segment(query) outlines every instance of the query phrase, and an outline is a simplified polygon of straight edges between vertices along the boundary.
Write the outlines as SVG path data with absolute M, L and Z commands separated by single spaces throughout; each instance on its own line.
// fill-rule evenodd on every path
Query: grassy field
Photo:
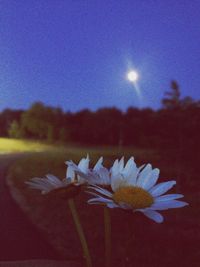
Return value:
M 66 167 L 64 162 L 70 159 L 77 162 L 88 153 L 91 159 L 91 165 L 93 165 L 99 157 L 103 155 L 105 159 L 105 164 L 108 168 L 115 158 L 119 158 L 124 154 L 126 159 L 133 155 L 139 165 L 144 163 L 151 162 L 153 166 L 161 168 L 161 180 L 175 178 L 179 175 L 184 175 L 185 181 L 188 179 L 186 173 L 177 165 L 175 161 L 162 159 L 158 152 L 133 148 L 103 147 L 58 146 L 49 146 L 44 144 L 32 142 L 33 150 L 25 148 L 30 152 L 16 162 L 9 170 L 9 178 L 20 195 L 20 204 L 31 219 L 47 236 L 49 240 L 60 252 L 62 258 L 74 258 L 80 260 L 81 248 L 67 204 L 66 200 L 58 196 L 50 197 L 41 195 L 39 191 L 32 190 L 27 187 L 24 182 L 35 176 L 42 177 L 48 173 L 52 173 L 61 178 L 65 178 Z M 198 260 L 200 257 L 198 246 L 200 241 L 199 228 L 199 222 L 193 219 L 199 217 L 200 212 L 198 196 L 181 189 L 181 193 L 186 194 L 186 200 L 190 203 L 192 207 L 164 212 L 165 218 L 164 224 L 158 225 L 139 214 L 132 214 L 116 209 L 111 211 L 112 223 L 113 259 L 116 266 L 136 266 L 140 267 L 159 266 L 165 267 L 170 266 L 198 266 Z M 96 266 L 103 266 L 104 245 L 103 234 L 103 212 L 102 207 L 90 206 L 86 204 L 87 196 L 82 192 L 77 197 L 75 201 L 88 239 L 91 252 Z M 14 144 L 21 141 L 13 140 Z M 39 150 L 41 152 L 32 153 Z
M 5 138 L 0 138 L 0 154 L 10 153 L 21 152 L 37 152 L 46 151 L 54 149 L 54 147 L 50 145 L 35 141 L 24 140 Z

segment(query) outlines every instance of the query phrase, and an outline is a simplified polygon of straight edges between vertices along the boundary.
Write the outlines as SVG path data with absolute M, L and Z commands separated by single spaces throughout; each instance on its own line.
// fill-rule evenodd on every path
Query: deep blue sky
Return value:
M 190 0 L 175 1 L 171 0 L 145 0 L 97 0 L 19 0 L 0 0 L 0 111 L 6 107 L 15 108 L 28 108 L 32 102 L 40 100 L 49 105 L 59 106 L 66 110 L 75 111 L 87 107 L 93 109 L 104 106 L 116 106 L 124 110 L 131 105 L 158 108 L 163 94 L 169 87 L 170 80 L 175 79 L 179 82 L 183 96 L 189 95 L 196 99 L 200 98 L 200 1 Z M 136 68 L 140 75 L 139 85 L 142 97 L 138 97 L 135 90 L 125 78 L 126 73 L 131 66 Z

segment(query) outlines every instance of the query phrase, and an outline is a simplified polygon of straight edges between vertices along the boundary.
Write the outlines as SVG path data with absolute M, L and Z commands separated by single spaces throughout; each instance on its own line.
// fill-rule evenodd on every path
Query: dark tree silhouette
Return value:
M 19 123 L 20 121 L 21 115 L 22 115 L 24 111 L 22 110 L 16 110 L 6 109 L 0 113 L 0 136 L 8 136 L 8 131 L 12 122 L 15 121 Z
M 12 138 L 21 138 L 23 136 L 19 122 L 18 123 L 15 119 L 10 125 L 9 129 L 8 130 L 8 136 Z
M 63 116 L 62 110 L 59 108 L 54 108 L 47 106 L 40 102 L 36 102 L 26 111 L 22 114 L 21 121 L 21 126 L 22 130 L 25 134 L 25 136 L 30 137 L 32 137 L 42 139 L 46 139 L 50 141 L 54 140 L 58 137 L 60 129 L 62 125 Z
M 165 98 L 163 98 L 162 103 L 164 108 L 169 109 L 175 109 L 180 107 L 180 91 L 178 83 L 174 80 L 172 80 L 171 83 L 171 91 L 169 91 L 165 92 Z

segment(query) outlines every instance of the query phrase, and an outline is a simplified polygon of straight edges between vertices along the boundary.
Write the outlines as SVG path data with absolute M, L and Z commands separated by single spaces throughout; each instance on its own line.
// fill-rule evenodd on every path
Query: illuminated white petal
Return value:
M 94 204 L 99 203 L 113 203 L 113 200 L 101 197 L 97 197 L 95 198 L 89 199 L 88 202 L 89 204 L 93 204 L 96 203 Z
M 96 164 L 95 165 L 93 169 L 93 170 L 97 171 L 104 166 L 102 166 L 103 161 L 103 157 L 100 157 Z
M 46 176 L 51 184 L 57 186 L 63 185 L 62 184 L 62 183 L 60 179 L 59 179 L 55 176 L 51 174 L 47 174 Z
M 118 159 L 116 159 L 112 167 L 111 168 L 111 174 L 112 176 L 116 176 L 119 172 L 119 163 Z
M 55 187 L 45 178 L 32 178 L 30 182 L 24 182 L 27 183 L 31 184 L 36 184 L 41 186 L 41 188 L 47 188 L 51 189 Z
M 148 190 L 153 187 L 156 183 L 159 177 L 160 170 L 156 168 L 157 169 L 152 170 L 150 175 L 149 178 L 143 180 L 142 188 L 146 190 Z
M 25 182 L 28 186 L 29 185 L 30 188 L 35 189 L 49 191 L 49 189 L 51 189 L 51 187 L 49 188 L 48 186 L 43 185 L 32 182 L 27 181 Z
M 127 162 L 123 171 L 122 172 L 123 176 L 127 178 L 133 175 L 133 174 L 137 169 L 136 165 L 134 161 L 134 159 L 132 156 Z
M 103 195 L 108 196 L 106 197 L 112 198 L 113 194 L 109 191 L 105 189 L 95 185 L 96 186 L 88 186 L 89 189 L 92 189 L 98 192 Z
M 170 181 L 166 182 L 163 182 L 156 185 L 149 190 L 149 193 L 154 197 L 160 196 L 161 195 L 165 193 L 170 189 L 176 184 L 176 181 Z
M 174 200 L 170 200 L 168 201 L 156 202 L 153 204 L 152 205 L 150 208 L 154 210 L 165 210 L 174 208 L 178 208 L 183 207 L 188 205 L 188 203 L 182 201 Z
M 97 184 L 100 184 L 109 185 L 111 181 L 110 176 L 110 174 L 108 170 L 104 167 L 102 167 L 102 169 L 101 167 L 97 173 L 99 177 L 98 181 L 97 179 Z
M 124 168 L 124 157 L 122 157 L 119 162 L 119 172 L 122 172 Z
M 70 165 L 68 168 L 67 166 L 66 177 L 66 178 L 70 178 L 73 182 L 75 179 L 75 173 L 72 167 Z
M 163 216 L 159 213 L 153 210 L 143 209 L 145 210 L 140 210 L 143 214 L 154 221 L 158 223 L 162 223 L 163 221 Z
M 150 178 L 152 170 L 152 168 L 151 164 L 147 164 L 144 169 L 140 172 L 137 182 L 137 186 L 139 187 L 143 187 L 144 184 L 145 186 L 146 181 Z
M 89 157 L 87 154 L 87 157 L 80 160 L 79 165 L 78 163 L 78 167 L 83 173 L 87 173 L 89 166 Z
M 114 192 L 123 184 L 124 184 L 124 183 L 123 179 L 124 180 L 122 175 L 120 174 L 116 175 L 118 176 L 112 176 L 111 179 L 111 187 Z
M 160 202 L 172 200 L 177 199 L 184 197 L 182 194 L 166 194 L 168 195 L 163 195 L 155 198 L 155 202 Z
M 86 172 L 86 167 L 85 169 L 87 163 L 86 160 L 88 159 L 82 159 L 79 164 L 80 164 L 81 168 L 81 169 L 74 163 L 72 161 L 68 161 L 64 162 L 68 165 L 68 168 L 71 168 L 77 175 L 77 180 L 79 184 L 83 184 L 84 183 L 89 179 L 87 174 L 88 170 L 88 168 Z M 82 167 L 85 166 L 84 168 Z

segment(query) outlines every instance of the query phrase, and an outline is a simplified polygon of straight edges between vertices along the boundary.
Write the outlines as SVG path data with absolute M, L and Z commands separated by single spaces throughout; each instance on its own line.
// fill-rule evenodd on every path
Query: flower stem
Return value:
M 86 260 L 87 267 L 92 267 L 92 264 L 90 255 L 87 243 L 83 230 L 78 214 L 76 208 L 74 201 L 71 197 L 68 201 L 68 204 L 76 227 L 82 247 L 84 256 Z
M 106 206 L 104 209 L 104 219 L 105 235 L 105 267 L 110 267 L 111 265 L 111 223 L 110 212 L 108 208 Z

